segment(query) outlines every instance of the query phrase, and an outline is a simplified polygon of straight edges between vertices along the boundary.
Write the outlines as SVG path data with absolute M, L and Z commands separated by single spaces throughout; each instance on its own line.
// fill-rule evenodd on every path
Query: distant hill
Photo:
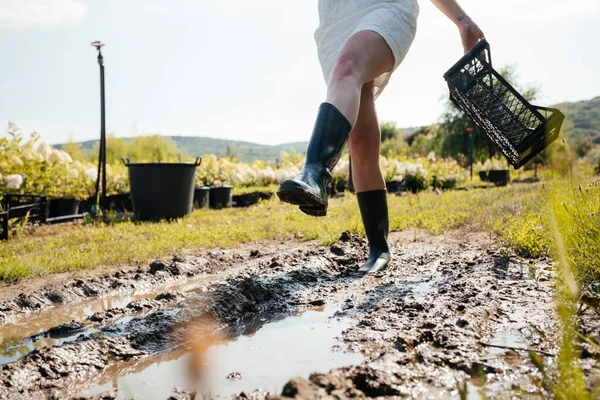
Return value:
M 181 152 L 193 156 L 203 156 L 207 154 L 214 154 L 218 156 L 226 156 L 229 150 L 229 155 L 234 155 L 243 162 L 250 162 L 256 160 L 273 160 L 280 156 L 281 151 L 289 152 L 291 148 L 300 153 L 305 153 L 307 142 L 295 142 L 276 145 L 264 145 L 242 141 L 235 141 L 203 137 L 181 136 L 166 136 L 174 141 Z M 582 138 L 590 138 L 595 144 L 600 144 L 600 96 L 589 100 L 561 103 L 554 106 L 563 112 L 567 116 L 560 136 L 574 142 Z M 400 128 L 399 130 L 403 137 L 407 140 L 420 133 L 424 132 L 424 128 Z M 92 149 L 98 140 L 81 142 L 82 149 Z M 54 147 L 62 148 L 60 144 Z
M 242 161 L 249 162 L 248 161 L 274 159 L 280 157 L 280 153 L 283 151 L 289 152 L 292 148 L 298 153 L 304 153 L 308 144 L 305 142 L 295 142 L 276 145 L 263 145 L 249 142 L 239 141 L 230 141 L 226 140 L 202 137 L 176 136 L 169 136 L 177 145 L 179 149 L 192 156 L 202 156 L 206 154 L 214 154 L 218 156 L 223 156 L 227 154 L 227 147 L 229 146 L 229 151 Z
M 282 150 L 288 152 L 293 148 L 297 153 L 304 153 L 308 144 L 305 142 L 295 142 L 276 145 L 263 145 L 249 142 L 239 141 L 234 141 L 204 137 L 178 136 L 165 136 L 174 141 L 181 152 L 193 156 L 203 156 L 207 154 L 214 154 L 218 156 L 224 156 L 227 154 L 229 145 L 229 155 L 235 155 L 240 161 L 249 162 L 256 160 L 264 160 L 275 159 L 279 157 Z M 99 140 L 81 142 L 81 148 L 85 150 L 91 150 Z M 53 146 L 60 149 L 62 144 Z M 125 138 L 125 140 L 130 140 L 130 138 Z
M 589 137 L 595 144 L 600 144 L 600 96 L 592 99 L 569 103 L 569 102 L 558 104 L 554 106 L 560 110 L 565 114 L 566 119 L 563 126 L 562 135 L 566 138 L 570 138 L 573 142 L 579 139 Z

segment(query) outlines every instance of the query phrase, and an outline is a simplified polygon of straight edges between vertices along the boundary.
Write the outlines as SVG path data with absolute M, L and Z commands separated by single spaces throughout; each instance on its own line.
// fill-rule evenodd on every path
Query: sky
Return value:
M 105 43 L 107 131 L 121 137 L 149 134 L 203 136 L 268 144 L 309 140 L 318 105 L 324 100 L 326 87 L 317 58 L 313 34 L 318 24 L 317 0 L 231 0 L 225 1 L 165 0 L 0 0 L 0 135 L 4 135 L 9 120 L 15 123 L 27 134 L 36 130 L 49 144 L 99 138 L 100 103 L 99 98 L 99 71 L 95 51 L 89 43 L 98 39 Z M 600 95 L 600 2 L 596 0 L 461 0 L 460 4 L 484 32 L 491 46 L 492 59 L 495 66 L 515 64 L 522 83 L 540 86 L 540 106 L 587 99 Z M 436 122 L 443 110 L 447 89 L 442 76 L 463 54 L 457 28 L 427 0 L 421 0 L 417 35 L 410 51 L 377 102 L 379 120 L 396 122 L 399 127 L 420 126 Z

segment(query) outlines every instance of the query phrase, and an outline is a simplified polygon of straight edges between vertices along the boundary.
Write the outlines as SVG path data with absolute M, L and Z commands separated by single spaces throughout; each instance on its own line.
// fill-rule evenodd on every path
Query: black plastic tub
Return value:
M 47 218 L 52 218 L 71 215 L 75 215 L 79 214 L 80 200 L 72 198 L 54 198 L 46 201 L 46 214 Z
M 273 193 L 267 192 L 258 192 L 261 199 L 264 200 L 268 200 L 272 198 Z
M 124 163 L 128 168 L 128 172 L 134 213 L 138 220 L 153 220 L 182 218 L 192 212 L 194 191 L 195 173 L 197 167 L 202 160 L 198 157 L 194 163 L 131 163 L 129 159 L 123 158 Z
M 488 181 L 493 183 L 497 186 L 507 186 L 510 181 L 510 172 L 507 168 L 503 170 L 490 170 L 488 174 Z
M 109 210 L 119 211 L 117 212 L 133 211 L 133 207 L 130 193 L 122 193 L 118 194 L 112 195 L 107 196 L 107 202 Z
M 239 195 L 232 196 L 233 202 L 233 207 L 248 207 L 257 203 L 258 203 L 261 198 L 259 191 L 250 193 Z
M 90 213 L 92 210 L 92 208 L 95 204 L 95 197 L 91 196 L 86 199 L 81 201 L 79 207 L 79 213 L 81 214 L 86 213 Z
M 406 190 L 406 186 L 405 185 L 402 181 L 390 181 L 386 182 L 386 188 L 388 193 L 396 193 L 401 192 Z
M 210 187 L 206 186 L 202 186 L 198 187 L 195 187 L 194 192 L 194 207 L 197 208 L 207 208 L 209 207 L 210 191 Z
M 232 186 L 224 186 L 220 187 L 210 187 L 209 202 L 210 208 L 215 209 L 228 208 L 232 207 Z
M 486 182 L 488 181 L 488 171 L 479 171 L 479 176 L 481 181 Z
M 348 185 L 347 185 L 343 183 L 339 182 L 336 186 L 336 191 L 340 193 L 344 193 L 347 190 L 349 190 Z

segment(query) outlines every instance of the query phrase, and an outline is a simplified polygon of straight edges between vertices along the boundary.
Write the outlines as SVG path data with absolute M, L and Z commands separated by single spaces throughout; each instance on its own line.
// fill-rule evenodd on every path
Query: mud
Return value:
M 475 396 L 549 397 L 548 383 L 530 358 L 530 351 L 539 356 L 547 375 L 551 375 L 555 365 L 557 324 L 552 301 L 552 268 L 549 260 L 536 260 L 532 269 L 526 260 L 501 256 L 488 236 L 463 230 L 436 237 L 392 234 L 394 261 L 385 272 L 364 276 L 356 270 L 368 251 L 364 239 L 345 233 L 332 247 L 296 246 L 269 251 L 262 248 L 233 252 L 218 252 L 154 263 L 102 277 L 67 281 L 2 300 L 1 314 L 3 323 L 54 312 L 62 306 L 95 297 L 119 294 L 141 296 L 123 306 L 93 312 L 11 340 L 36 342 L 47 338 L 62 338 L 60 343 L 34 349 L 20 359 L 7 363 L 0 372 L 0 398 L 63 398 L 79 394 L 90 398 L 101 395 L 88 391 L 126 375 L 141 372 L 162 361 L 184 357 L 190 350 L 190 338 L 220 332 L 229 340 L 255 335 L 267 325 L 322 306 L 336 309 L 335 317 L 353 321 L 328 352 L 354 352 L 363 356 L 364 361 L 294 378 L 277 388 L 267 387 L 254 377 L 233 366 L 221 379 L 242 384 L 247 380 L 257 387 L 245 387 L 237 398 L 358 398 L 386 396 L 435 397 L 459 397 L 459 390 Z M 194 398 L 194 391 L 176 389 L 168 380 L 161 383 L 172 390 L 174 398 Z M 108 391 L 104 398 L 116 398 L 120 393 Z
M 339 342 L 336 338 L 342 331 L 355 323 L 352 319 L 342 319 L 333 317 L 337 309 L 319 307 L 273 321 L 268 321 L 255 333 L 238 337 L 234 340 L 213 344 L 205 356 L 205 373 L 201 393 L 208 392 L 226 398 L 246 390 L 258 387 L 264 387 L 273 390 L 281 389 L 291 376 L 302 375 L 308 376 L 313 371 L 326 372 L 332 368 L 361 362 L 365 358 L 361 354 L 341 351 L 331 351 L 332 346 L 339 346 Z M 84 394 L 93 396 L 111 390 L 117 398 L 122 399 L 134 397 L 143 398 L 167 398 L 171 395 L 194 392 L 194 387 L 187 379 L 187 367 L 194 356 L 184 349 L 173 352 L 167 356 L 153 357 L 148 358 L 149 364 L 136 366 L 125 374 L 121 372 L 103 378 L 96 387 L 87 390 Z M 165 379 L 171 386 L 161 384 Z M 254 320 L 266 319 L 268 315 Z M 178 393 L 173 391 L 174 387 L 178 388 Z M 286 351 L 277 351 L 283 347 Z
M 583 337 L 577 338 L 576 345 L 581 354 L 581 359 L 580 361 L 586 381 L 586 385 L 592 393 L 597 393 L 600 382 L 600 320 L 598 316 L 599 311 L 597 306 L 599 297 L 595 296 L 592 306 L 597 310 L 583 303 L 579 309 L 579 313 L 577 321 L 579 332 Z
M 5 340 L 0 348 L 0 365 L 15 361 L 34 350 L 49 346 L 54 346 L 96 333 L 104 327 L 117 320 L 144 315 L 165 308 L 181 296 L 173 293 L 158 294 L 155 299 L 141 299 L 132 301 L 122 308 L 116 307 L 93 313 L 88 317 L 79 321 L 73 320 L 67 323 L 60 324 L 20 340 L 15 339 L 19 326 L 8 329 L 0 330 L 3 334 L 12 333 L 11 339 Z M 20 330 L 21 337 L 26 330 Z

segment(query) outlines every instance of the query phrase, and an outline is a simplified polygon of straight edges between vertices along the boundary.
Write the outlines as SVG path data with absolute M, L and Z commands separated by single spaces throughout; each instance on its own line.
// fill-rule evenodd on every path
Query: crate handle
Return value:
M 128 166 L 130 163 L 130 159 L 127 157 L 121 157 L 121 159 L 125 166 Z
M 201 157 L 197 157 L 194 164 L 197 166 L 199 166 L 201 163 L 202 159 Z
M 481 53 L 486 52 L 487 56 L 487 60 L 483 59 L 483 60 L 492 65 L 491 51 L 490 46 L 486 39 L 482 39 L 466 53 L 464 58 L 471 59 L 477 57 L 481 59 Z
M 482 39 L 458 60 L 444 75 L 444 79 L 449 80 L 456 72 L 461 71 L 464 67 L 472 62 L 474 58 L 478 58 L 483 61 L 486 61 L 484 57 L 482 60 L 481 52 L 486 51 L 487 55 L 487 62 L 491 67 L 492 63 L 490 46 L 486 39 Z

